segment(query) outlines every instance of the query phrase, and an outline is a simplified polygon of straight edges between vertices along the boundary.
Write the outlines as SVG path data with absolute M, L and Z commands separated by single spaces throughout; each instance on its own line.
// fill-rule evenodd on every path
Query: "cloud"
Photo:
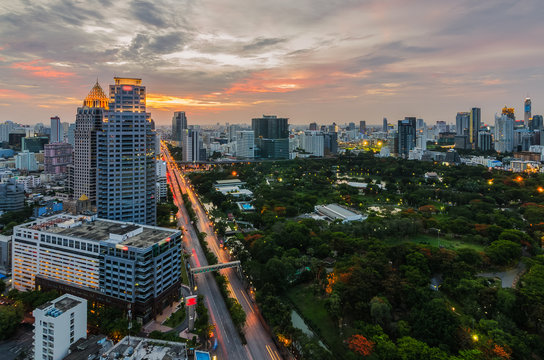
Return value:
M 17 99 L 29 99 L 30 97 L 29 95 L 18 91 L 7 89 L 0 89 L 0 98 Z
M 33 61 L 13 63 L 10 68 L 17 69 L 26 71 L 32 75 L 37 77 L 44 78 L 63 78 L 75 76 L 75 73 L 71 72 L 55 70 L 52 66 L 45 64 L 45 60 L 38 59 Z

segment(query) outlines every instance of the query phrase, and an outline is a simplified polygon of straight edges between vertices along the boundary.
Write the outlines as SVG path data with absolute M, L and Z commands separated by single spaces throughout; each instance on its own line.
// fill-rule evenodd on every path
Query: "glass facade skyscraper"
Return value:
M 146 113 L 146 89 L 141 83 L 141 79 L 115 77 L 115 85 L 110 85 L 110 97 L 109 110 L 101 131 L 97 135 L 97 211 L 99 217 L 108 219 L 152 225 L 156 223 L 156 210 L 155 187 L 156 182 L 155 165 L 155 143 L 156 139 L 153 124 L 150 118 L 150 114 Z

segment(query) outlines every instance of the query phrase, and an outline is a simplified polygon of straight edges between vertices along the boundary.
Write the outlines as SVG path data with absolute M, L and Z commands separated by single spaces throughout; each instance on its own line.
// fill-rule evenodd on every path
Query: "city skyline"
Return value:
M 542 82 L 544 72 L 539 60 L 544 54 L 544 49 L 538 46 L 544 27 L 539 18 L 543 6 L 538 0 L 439 3 L 430 1 L 408 3 L 398 0 L 386 3 L 375 1 L 304 2 L 242 3 L 221 4 L 215 1 L 184 3 L 164 1 L 152 3 L 140 0 L 129 3 L 102 1 L 95 7 L 54 1 L 32 4 L 16 1 L 0 8 L 0 95 L 1 121 L 11 120 L 25 124 L 46 123 L 57 114 L 63 122 L 74 122 L 77 107 L 97 78 L 104 87 L 113 76 L 141 77 L 148 87 L 147 107 L 158 125 L 169 125 L 174 111 L 185 111 L 191 124 L 248 123 L 254 117 L 268 114 L 289 117 L 292 124 L 357 122 L 364 119 L 368 125 L 377 125 L 385 115 L 391 123 L 408 116 L 416 116 L 431 124 L 438 120 L 453 122 L 457 112 L 473 107 L 482 108 L 482 123 L 493 123 L 494 116 L 505 105 L 515 108 L 517 118 L 523 118 L 523 103 L 526 96 L 532 97 L 533 114 L 544 113 Z

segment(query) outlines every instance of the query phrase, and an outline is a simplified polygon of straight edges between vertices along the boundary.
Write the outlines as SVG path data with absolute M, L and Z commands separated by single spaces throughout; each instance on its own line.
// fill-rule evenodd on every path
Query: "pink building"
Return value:
M 50 174 L 67 174 L 67 166 L 72 163 L 72 146 L 68 143 L 61 143 L 57 142 L 57 143 L 46 144 L 44 147 L 44 163 L 45 173 Z

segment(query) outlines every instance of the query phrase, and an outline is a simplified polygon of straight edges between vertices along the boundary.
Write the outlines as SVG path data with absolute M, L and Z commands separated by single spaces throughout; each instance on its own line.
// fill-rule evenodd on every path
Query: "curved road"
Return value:
M 218 359 L 267 359 L 278 360 L 282 359 L 274 343 L 260 321 L 257 313 L 258 309 L 251 301 L 234 269 L 220 270 L 228 279 L 227 285 L 232 297 L 236 298 L 246 313 L 246 325 L 244 329 L 247 345 L 243 346 L 212 274 L 200 274 L 195 277 L 198 292 L 204 295 L 207 307 L 212 321 L 216 326 L 216 330 L 219 345 L 217 349 Z M 193 226 L 189 226 L 190 220 L 183 205 L 182 192 L 187 193 L 197 216 L 198 221 L 197 225 L 201 232 L 206 232 L 209 249 L 214 252 L 221 263 L 230 261 L 225 251 L 219 248 L 217 237 L 204 210 L 194 192 L 180 172 L 164 144 L 162 144 L 162 151 L 167 162 L 169 180 L 174 196 L 174 202 L 178 207 L 178 224 L 184 228 L 184 240 L 187 249 L 192 249 L 191 266 L 195 267 L 208 265 L 206 259 L 197 237 Z

